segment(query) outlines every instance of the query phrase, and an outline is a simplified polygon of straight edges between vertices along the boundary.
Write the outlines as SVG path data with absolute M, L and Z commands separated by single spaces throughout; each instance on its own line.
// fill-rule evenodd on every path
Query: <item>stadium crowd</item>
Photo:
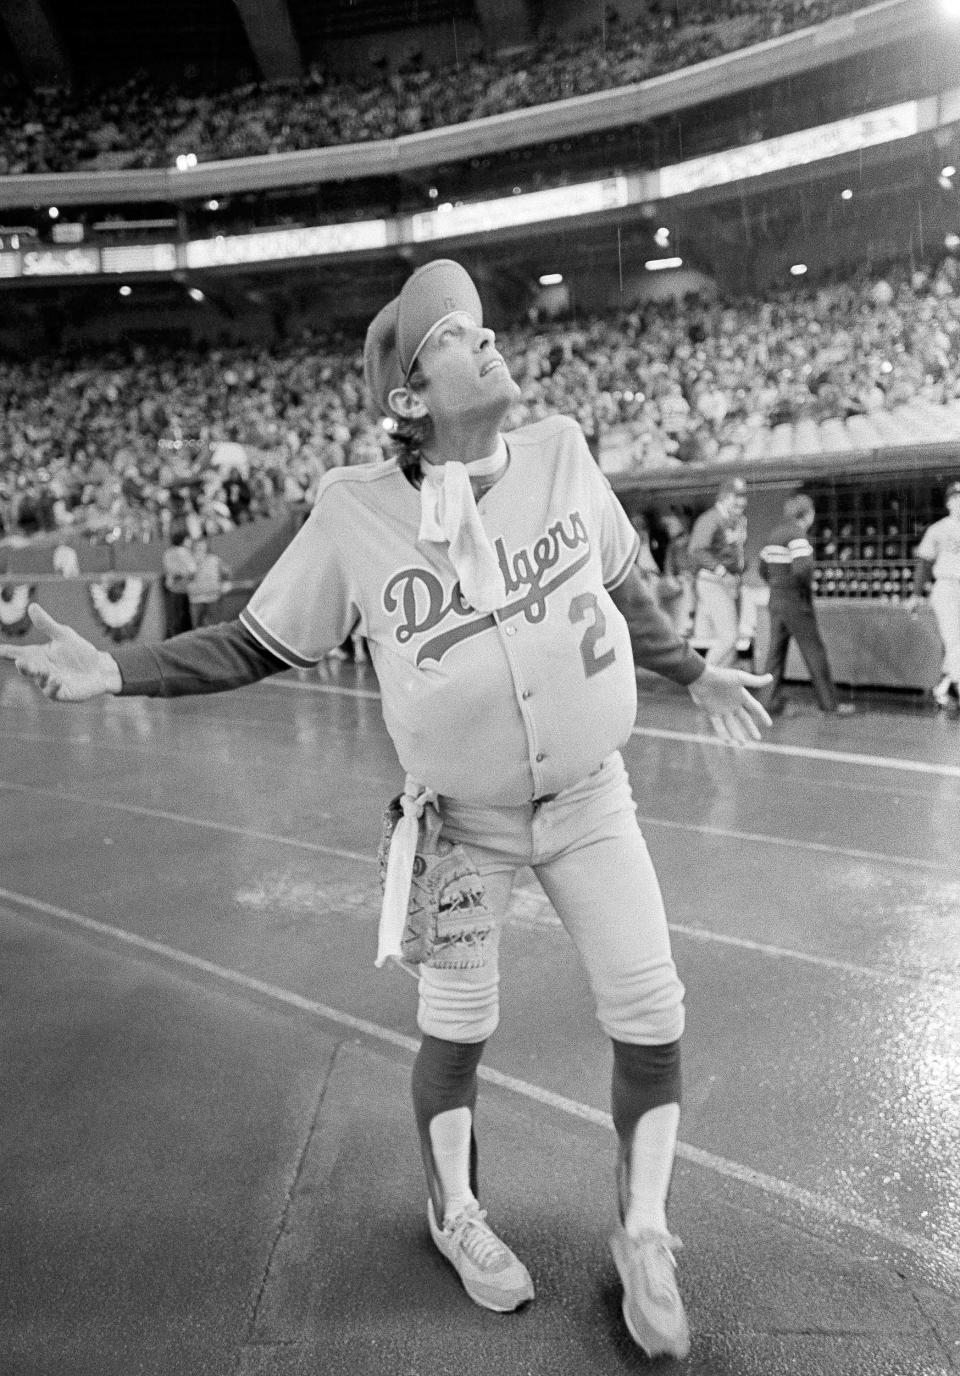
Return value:
M 178 513 L 191 512 L 209 534 L 278 510 L 281 504 L 310 504 L 320 477 L 328 468 L 377 459 L 389 439 L 364 402 L 359 338 L 307 336 L 278 344 L 169 351 L 139 347 L 130 353 L 0 361 L 0 522 L 9 539 L 69 526 L 97 539 L 148 538 L 167 533 Z M 498 341 L 523 391 L 509 421 L 512 426 L 558 411 L 576 416 L 598 454 L 605 433 L 615 426 L 629 435 L 632 470 L 743 460 L 756 430 L 791 421 L 843 418 L 922 400 L 936 405 L 960 398 L 960 262 L 949 256 L 930 270 L 893 269 L 883 277 L 787 292 L 763 301 L 710 302 L 697 298 L 639 306 L 614 316 L 526 323 L 501 332 Z
M 301 81 L 249 82 L 215 94 L 159 87 L 143 74 L 108 88 L 21 90 L 10 76 L 0 102 L 0 176 L 110 168 L 172 166 L 177 156 L 191 151 L 199 161 L 254 156 L 400 136 L 622 86 L 718 56 L 861 7 L 862 0 L 655 0 L 644 17 L 628 24 L 612 16 L 602 29 L 565 38 L 545 35 L 523 53 L 461 55 L 454 81 L 450 69 L 432 70 L 413 58 L 394 71 L 371 69 L 350 79 L 333 76 L 315 65 Z

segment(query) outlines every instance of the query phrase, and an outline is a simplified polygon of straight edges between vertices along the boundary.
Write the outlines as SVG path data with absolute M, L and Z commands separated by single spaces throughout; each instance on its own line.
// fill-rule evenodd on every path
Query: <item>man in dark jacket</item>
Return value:
M 767 692 L 767 710 L 774 715 L 784 712 L 788 704 L 783 692 L 783 680 L 790 638 L 794 638 L 808 670 L 816 699 L 821 712 L 849 716 L 855 710 L 852 704 L 839 702 L 831 674 L 827 654 L 818 627 L 812 596 L 813 550 L 808 534 L 815 518 L 815 508 L 809 496 L 797 493 L 784 503 L 784 520 L 772 530 L 759 555 L 759 572 L 770 587 L 769 611 L 770 635 L 765 672 L 772 674 L 772 682 Z

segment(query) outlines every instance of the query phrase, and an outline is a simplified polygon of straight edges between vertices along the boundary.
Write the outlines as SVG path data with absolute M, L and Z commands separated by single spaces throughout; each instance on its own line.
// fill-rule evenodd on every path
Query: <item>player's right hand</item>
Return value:
M 109 654 L 102 652 L 67 625 L 59 623 L 38 605 L 32 603 L 28 608 L 28 615 L 35 628 L 48 638 L 43 644 L 16 645 L 9 642 L 0 642 L 0 658 L 12 661 L 19 673 L 33 681 L 45 696 L 53 700 L 79 702 L 104 694 L 119 692 L 121 679 L 117 664 Z

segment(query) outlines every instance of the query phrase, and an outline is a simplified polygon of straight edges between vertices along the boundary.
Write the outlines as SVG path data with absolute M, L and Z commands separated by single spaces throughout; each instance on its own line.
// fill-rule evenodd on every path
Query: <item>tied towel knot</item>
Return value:
M 449 543 L 449 557 L 458 576 L 463 597 L 477 612 L 488 613 L 503 607 L 507 600 L 507 592 L 496 551 L 482 524 L 470 482 L 471 477 L 488 476 L 499 471 L 505 464 L 507 456 L 505 443 L 502 438 L 495 452 L 486 458 L 468 463 L 450 461 L 441 465 L 424 463 L 422 468 L 420 540 Z
M 403 815 L 394 832 L 390 847 L 384 882 L 384 892 L 378 934 L 378 949 L 375 966 L 380 969 L 390 958 L 402 964 L 401 941 L 406 923 L 415 855 L 417 849 L 419 822 L 427 805 L 437 803 L 437 794 L 407 775 L 401 802 Z

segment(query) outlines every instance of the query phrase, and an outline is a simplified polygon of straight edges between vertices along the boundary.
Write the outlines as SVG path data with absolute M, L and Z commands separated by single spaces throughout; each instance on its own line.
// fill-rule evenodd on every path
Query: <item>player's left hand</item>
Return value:
M 761 703 L 747 690 L 764 688 L 773 681 L 770 674 L 758 675 L 739 670 L 708 665 L 702 675 L 687 688 L 695 704 L 708 715 L 713 729 L 722 740 L 735 745 L 747 744 L 761 738 L 761 726 L 772 726 L 771 718 Z

